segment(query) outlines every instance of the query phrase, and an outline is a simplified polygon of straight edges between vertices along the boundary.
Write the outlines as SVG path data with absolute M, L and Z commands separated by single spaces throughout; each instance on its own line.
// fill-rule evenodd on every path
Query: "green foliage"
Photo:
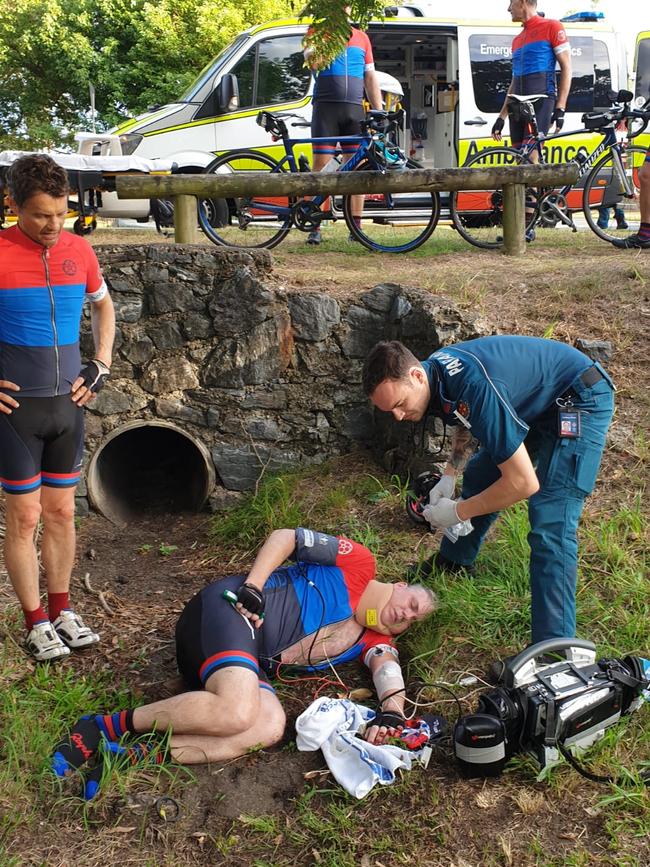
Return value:
M 372 18 L 384 18 L 384 3 L 379 0 L 354 0 L 348 4 L 344 2 L 332 2 L 332 0 L 308 0 L 301 13 L 303 17 L 314 20 L 305 44 L 313 52 L 309 61 L 315 69 L 323 69 L 344 49 L 350 34 L 350 19 L 364 30 Z M 350 9 L 349 16 L 346 9 Z
M 289 13 L 289 0 L 77 0 L 13 0 L 0 11 L 0 147 L 37 147 L 71 144 L 74 130 L 89 127 L 89 84 L 95 87 L 99 129 L 108 128 L 127 116 L 144 111 L 149 105 L 176 100 L 205 64 L 245 28 Z

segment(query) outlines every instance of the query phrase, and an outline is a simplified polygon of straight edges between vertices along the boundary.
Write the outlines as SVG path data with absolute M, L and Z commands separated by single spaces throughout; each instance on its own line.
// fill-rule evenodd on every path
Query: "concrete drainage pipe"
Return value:
M 143 514 L 197 512 L 203 507 L 215 484 L 215 471 L 209 451 L 203 443 L 173 423 L 163 421 L 137 420 L 125 424 L 114 430 L 105 438 L 91 458 L 87 473 L 88 496 L 92 505 L 109 520 L 123 524 Z

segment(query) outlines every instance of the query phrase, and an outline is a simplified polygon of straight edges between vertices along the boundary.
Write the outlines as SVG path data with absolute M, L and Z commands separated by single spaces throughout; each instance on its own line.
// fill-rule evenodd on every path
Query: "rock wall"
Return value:
M 87 412 L 87 450 L 91 455 L 107 434 L 126 422 L 159 418 L 172 421 L 207 445 L 215 465 L 218 492 L 251 490 L 263 469 L 273 473 L 348 451 L 354 443 L 371 444 L 390 469 L 399 469 L 404 445 L 412 434 L 409 424 L 398 430 L 384 418 L 377 423 L 359 384 L 365 353 L 380 339 L 400 338 L 422 358 L 444 343 L 470 338 L 486 332 L 480 321 L 458 310 L 449 300 L 415 289 L 384 283 L 357 297 L 339 299 L 318 291 L 289 291 L 278 285 L 272 274 L 271 256 L 265 251 L 212 250 L 180 245 L 96 247 L 116 307 L 117 329 L 112 377 Z M 82 327 L 82 352 L 92 357 L 92 341 L 88 317 Z

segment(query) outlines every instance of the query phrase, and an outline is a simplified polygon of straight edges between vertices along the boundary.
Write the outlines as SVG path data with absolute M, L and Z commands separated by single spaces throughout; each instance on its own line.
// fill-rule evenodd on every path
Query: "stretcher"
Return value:
M 170 174 L 175 166 L 170 160 L 158 159 L 148 159 L 132 156 L 110 154 L 94 155 L 79 153 L 53 153 L 47 153 L 54 161 L 65 169 L 69 179 L 70 191 L 68 218 L 74 219 L 73 229 L 76 234 L 85 235 L 92 233 L 97 226 L 97 216 L 130 216 L 127 203 L 121 213 L 115 213 L 116 192 L 116 177 L 125 174 Z M 0 201 L 4 204 L 0 211 L 0 230 L 15 221 L 15 217 L 8 208 L 7 199 L 8 192 L 6 178 L 8 168 L 20 157 L 33 152 L 27 151 L 0 151 Z M 148 201 L 139 212 L 140 218 L 146 220 L 148 216 Z M 105 208 L 105 199 L 111 199 L 112 208 Z

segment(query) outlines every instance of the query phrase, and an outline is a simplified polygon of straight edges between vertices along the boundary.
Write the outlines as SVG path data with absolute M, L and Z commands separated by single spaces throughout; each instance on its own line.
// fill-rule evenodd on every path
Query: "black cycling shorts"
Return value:
M 7 494 L 25 494 L 38 489 L 41 485 L 58 488 L 74 487 L 80 480 L 84 442 L 84 411 L 71 400 L 70 394 L 53 397 L 25 398 L 18 392 L 11 395 L 21 404 L 9 414 L 0 413 L 0 484 Z
M 555 100 L 552 96 L 534 103 L 538 129 L 540 133 L 546 134 L 550 128 L 551 118 L 555 105 Z M 511 114 L 509 117 L 509 123 L 511 143 L 513 147 L 520 147 L 529 135 L 528 122 L 514 118 Z
M 189 601 L 178 620 L 175 633 L 177 662 L 180 673 L 189 687 L 193 689 L 204 687 L 207 680 L 217 670 L 228 667 L 242 667 L 258 674 L 260 687 L 274 691 L 259 663 L 263 628 L 257 629 L 222 596 L 225 589 L 236 592 L 246 579 L 240 575 L 222 579 L 206 587 Z
M 313 153 L 333 155 L 338 150 L 336 146 L 340 136 L 357 136 L 362 134 L 361 122 L 364 118 L 364 110 L 362 105 L 339 102 L 315 102 L 313 106 L 313 111 L 311 125 L 311 138 L 331 137 L 331 142 L 313 143 Z M 339 149 L 344 153 L 353 153 L 359 147 L 359 143 L 349 142 L 343 142 Z

